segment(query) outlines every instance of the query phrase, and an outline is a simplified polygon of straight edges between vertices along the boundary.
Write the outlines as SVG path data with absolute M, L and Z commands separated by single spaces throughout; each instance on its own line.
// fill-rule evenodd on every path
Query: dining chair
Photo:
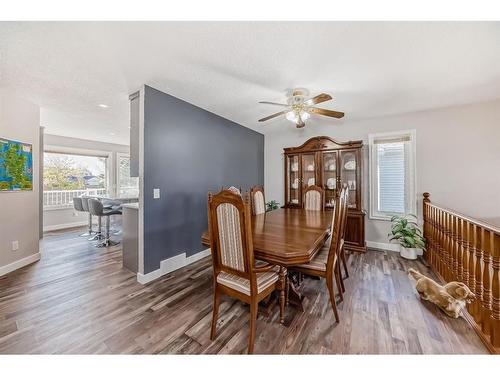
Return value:
M 266 212 L 266 207 L 265 203 L 264 190 L 262 186 L 255 186 L 251 188 L 250 193 L 251 198 L 252 214 L 255 215 L 262 214 Z
M 346 232 L 347 224 L 348 219 L 347 219 L 349 196 L 349 191 L 348 187 L 346 183 L 345 182 L 343 188 L 347 191 L 345 199 L 345 205 L 344 209 L 345 211 L 344 213 L 345 217 L 343 222 L 343 226 L 341 229 L 341 238 L 345 240 L 345 236 Z M 347 265 L 347 262 L 345 254 L 345 247 L 343 246 L 341 247 L 340 256 L 340 261 L 342 264 L 344 270 L 345 276 L 345 278 L 348 278 L 349 276 Z M 345 291 L 345 289 L 343 279 L 341 274 L 340 276 L 341 286 L 343 291 Z
M 303 199 L 303 208 L 307 210 L 313 210 L 320 211 L 324 210 L 324 190 L 317 186 L 313 185 L 306 188 L 304 192 Z
M 343 188 L 340 194 L 337 198 L 332 218 L 331 235 L 330 241 L 325 244 L 314 258 L 308 263 L 295 266 L 290 269 L 299 273 L 326 279 L 326 283 L 329 294 L 332 307 L 335 317 L 336 322 L 339 323 L 339 318 L 333 285 L 335 279 L 341 302 L 343 299 L 343 292 L 339 265 L 338 260 L 344 244 L 344 240 L 342 236 L 343 227 L 347 217 L 347 205 L 348 189 Z
M 213 307 L 213 314 L 210 338 L 215 340 L 220 298 L 222 294 L 238 299 L 250 305 L 250 332 L 248 346 L 248 354 L 253 352 L 255 337 L 258 303 L 276 290 L 279 290 L 280 322 L 284 322 L 286 268 L 265 263 L 256 265 L 254 257 L 252 237 L 250 204 L 248 195 L 245 196 L 245 200 L 239 195 L 228 190 L 224 190 L 214 195 L 208 194 L 208 221 L 213 267 L 214 294 Z

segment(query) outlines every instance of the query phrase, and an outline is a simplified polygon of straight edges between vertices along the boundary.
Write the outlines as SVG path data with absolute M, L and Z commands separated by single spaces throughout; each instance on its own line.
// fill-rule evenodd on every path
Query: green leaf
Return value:
M 405 243 L 411 245 L 407 247 L 415 247 L 415 239 L 412 237 L 407 236 L 405 237 L 404 238 Z

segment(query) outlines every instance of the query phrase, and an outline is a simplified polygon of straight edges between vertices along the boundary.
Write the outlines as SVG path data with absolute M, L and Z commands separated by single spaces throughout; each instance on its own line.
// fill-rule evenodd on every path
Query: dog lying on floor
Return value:
M 461 308 L 465 307 L 467 303 L 471 302 L 476 297 L 465 284 L 461 282 L 450 282 L 443 286 L 440 285 L 433 280 L 423 275 L 414 269 L 410 268 L 407 272 L 417 281 L 416 288 L 422 299 L 427 300 L 435 304 L 445 312 L 449 316 L 457 319 L 460 315 Z

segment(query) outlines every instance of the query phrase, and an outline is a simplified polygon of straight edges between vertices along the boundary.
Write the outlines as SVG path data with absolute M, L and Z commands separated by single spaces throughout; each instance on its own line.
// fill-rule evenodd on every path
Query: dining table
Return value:
M 281 208 L 261 214 L 253 215 L 251 223 L 254 255 L 255 259 L 282 266 L 288 269 L 296 265 L 310 262 L 321 248 L 327 239 L 332 222 L 333 210 L 320 211 L 291 208 Z M 302 297 L 297 287 L 298 281 L 293 273 L 288 272 L 289 278 L 289 301 L 302 309 Z M 202 234 L 201 241 L 203 245 L 210 247 L 210 238 L 207 230 Z

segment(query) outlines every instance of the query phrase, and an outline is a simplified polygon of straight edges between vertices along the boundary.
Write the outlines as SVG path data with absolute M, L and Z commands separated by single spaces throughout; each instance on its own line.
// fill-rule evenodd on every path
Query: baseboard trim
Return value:
M 43 228 L 43 232 L 48 232 L 65 229 L 88 226 L 88 221 L 83 221 L 85 222 L 81 222 L 69 223 L 52 225 L 44 226 Z
M 1 267 L 0 268 L 0 276 L 3 276 L 9 273 L 26 266 L 32 263 L 36 262 L 40 260 L 40 253 L 35 253 L 37 254 L 34 254 L 16 261 Z
M 185 253 L 180 254 L 175 256 L 161 261 L 160 268 L 154 271 L 145 274 L 137 273 L 137 281 L 142 284 L 146 284 L 167 274 L 174 271 L 186 266 L 203 258 L 211 254 L 210 248 L 209 248 L 202 251 L 187 257 Z
M 366 241 L 366 244 L 367 248 L 371 248 L 379 250 L 385 250 L 390 251 L 399 252 L 399 246 L 398 244 L 388 243 L 383 243 L 371 241 Z M 423 255 L 423 250 L 421 249 L 417 249 L 417 255 Z

